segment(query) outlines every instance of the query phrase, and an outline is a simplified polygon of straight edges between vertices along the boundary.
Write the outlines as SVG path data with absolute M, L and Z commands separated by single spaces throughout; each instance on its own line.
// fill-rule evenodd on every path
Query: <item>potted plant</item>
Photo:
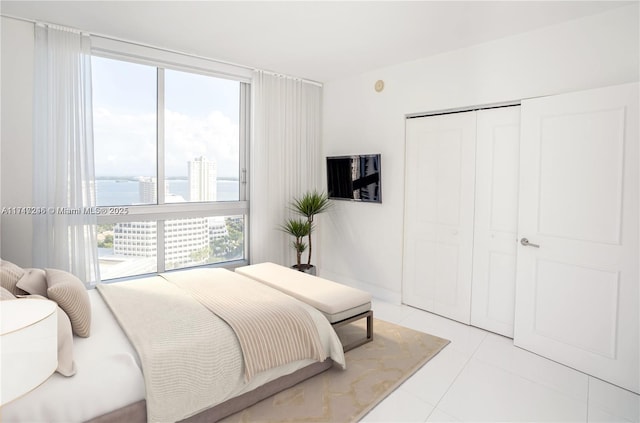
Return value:
M 302 269 L 301 257 L 303 252 L 306 250 L 307 246 L 304 242 L 303 238 L 309 235 L 311 226 L 308 221 L 299 218 L 297 219 L 288 219 L 281 228 L 285 232 L 293 236 L 295 240 L 291 242 L 296 254 L 297 263 L 294 267 L 298 269 Z
M 315 215 L 327 211 L 331 204 L 326 193 L 320 193 L 314 190 L 294 199 L 291 203 L 291 208 L 306 219 L 289 219 L 283 227 L 284 230 L 297 238 L 292 244 L 297 253 L 297 264 L 293 267 L 301 271 L 307 272 L 315 275 L 315 267 L 311 264 L 312 250 L 312 234 L 315 227 L 314 222 Z M 295 233 L 289 229 L 293 221 L 297 224 L 307 223 L 304 228 L 308 232 L 299 239 L 296 234 L 300 234 L 300 231 Z M 301 263 L 301 255 L 308 247 L 308 255 L 306 264 Z M 303 240 L 305 235 L 307 239 L 307 245 Z

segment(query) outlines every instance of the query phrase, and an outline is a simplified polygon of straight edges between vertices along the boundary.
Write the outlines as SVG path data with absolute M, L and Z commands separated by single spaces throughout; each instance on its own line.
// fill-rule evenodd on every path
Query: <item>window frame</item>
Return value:
M 156 114 L 156 169 L 157 187 L 164 186 L 165 180 L 165 170 L 164 149 L 165 145 L 164 130 L 165 125 L 164 112 L 164 71 L 168 69 L 236 81 L 240 83 L 239 138 L 239 201 L 232 201 L 165 203 L 165 193 L 163 189 L 157 189 L 157 204 L 134 205 L 126 206 L 129 214 L 101 214 L 97 216 L 97 224 L 115 224 L 120 222 L 141 221 L 155 221 L 157 230 L 156 247 L 157 268 L 155 273 L 165 272 L 165 221 L 186 218 L 244 216 L 244 259 L 186 267 L 181 269 L 196 267 L 235 267 L 249 264 L 249 189 L 247 176 L 249 160 L 251 110 L 251 69 L 200 57 L 97 36 L 92 38 L 92 56 L 156 67 L 157 72 L 156 85 L 157 91 Z M 111 282 L 139 277 L 146 274 L 140 274 L 107 280 Z

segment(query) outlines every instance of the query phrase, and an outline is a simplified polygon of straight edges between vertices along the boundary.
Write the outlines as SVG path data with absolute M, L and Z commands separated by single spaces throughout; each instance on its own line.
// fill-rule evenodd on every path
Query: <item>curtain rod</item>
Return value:
M 111 40 L 135 45 L 171 53 L 179 54 L 185 56 L 208 61 L 237 67 L 254 71 L 262 72 L 270 75 L 288 78 L 298 80 L 302 82 L 307 83 L 321 87 L 324 85 L 321 82 L 310 80 L 303 78 L 270 71 L 226 61 L 211 58 L 194 54 L 152 45 L 140 42 L 125 39 L 103 34 L 72 28 L 73 29 L 91 36 L 99 37 Z M 47 22 L 37 21 L 32 19 L 14 16 L 0 13 L 0 16 L 37 25 L 47 25 L 62 26 L 60 25 Z

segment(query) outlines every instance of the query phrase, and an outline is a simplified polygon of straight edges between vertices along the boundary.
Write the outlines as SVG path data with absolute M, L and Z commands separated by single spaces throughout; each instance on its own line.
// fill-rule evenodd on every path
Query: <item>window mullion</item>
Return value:
M 240 159 L 239 168 L 240 166 L 239 200 L 248 204 L 251 186 L 248 182 L 249 177 L 248 172 L 250 136 L 251 132 L 250 120 L 251 112 L 251 85 L 246 83 L 240 83 L 240 124 L 239 155 Z M 249 211 L 247 207 L 244 212 L 244 238 L 243 242 L 244 246 L 244 250 L 243 257 L 249 261 L 249 245 L 248 241 L 250 228 L 249 223 Z
M 165 204 L 165 122 L 165 98 L 164 75 L 164 68 L 157 68 L 157 136 L 157 200 L 159 205 Z
M 157 166 L 157 199 L 158 205 L 165 205 L 165 135 L 165 95 L 164 72 L 163 68 L 158 67 L 157 70 Z M 156 226 L 157 268 L 158 273 L 165 271 L 165 252 L 164 231 L 165 229 L 164 220 L 157 220 Z
M 239 166 L 240 172 L 239 179 L 239 201 L 246 201 L 248 198 L 248 176 L 247 172 L 249 136 L 250 130 L 250 84 L 240 83 L 240 102 L 239 127 L 240 131 L 239 148 Z

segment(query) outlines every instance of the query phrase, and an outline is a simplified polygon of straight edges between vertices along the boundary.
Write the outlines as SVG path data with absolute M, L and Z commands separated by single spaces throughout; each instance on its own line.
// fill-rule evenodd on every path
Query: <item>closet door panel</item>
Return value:
M 407 120 L 406 159 L 405 223 L 403 275 L 403 302 L 468 324 L 470 320 L 470 308 L 473 231 L 473 193 L 475 157 L 475 111 L 455 114 L 411 119 Z
M 513 338 L 514 305 L 515 301 L 515 278 L 517 243 L 519 140 L 520 106 L 478 111 L 477 119 L 475 205 L 471 324 Z
M 635 392 L 640 393 L 639 234 L 639 172 L 638 83 L 522 101 L 522 116 L 518 238 L 527 238 L 531 244 L 518 246 L 515 334 L 516 345 Z

